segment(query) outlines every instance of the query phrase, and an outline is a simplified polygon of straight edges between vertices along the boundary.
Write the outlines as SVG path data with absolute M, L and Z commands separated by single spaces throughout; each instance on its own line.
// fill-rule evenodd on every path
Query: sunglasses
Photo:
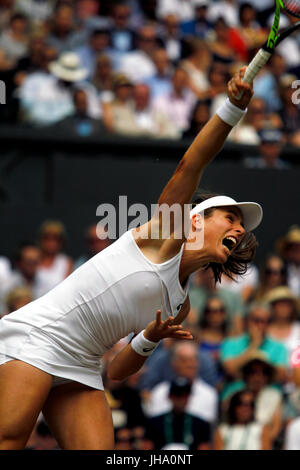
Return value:
M 224 307 L 219 307 L 221 308 L 209 308 L 204 311 L 207 313 L 225 313 L 225 311 Z
M 256 324 L 269 324 L 271 321 L 271 319 L 264 319 L 256 317 L 252 317 L 251 316 L 250 321 Z
M 265 271 L 266 275 L 270 275 L 274 274 L 278 275 L 282 275 L 286 272 L 285 271 L 283 268 L 279 270 L 267 268 Z
M 263 114 L 265 113 L 265 109 L 253 109 L 252 107 L 251 112 L 254 114 Z
M 151 38 L 152 37 L 145 37 L 141 36 L 138 38 L 142 41 L 147 42 L 154 42 L 156 41 L 155 37 Z
M 57 234 L 53 233 L 46 233 L 42 235 L 42 238 L 45 240 L 53 240 L 62 241 L 63 238 L 62 235 Z
M 253 369 L 249 370 L 248 376 L 249 375 L 259 375 L 268 376 L 269 374 L 267 370 L 266 369 L 262 369 L 258 370 L 256 369 Z
M 254 408 L 255 404 L 255 402 L 253 401 L 250 402 L 246 401 L 242 401 L 238 402 L 237 406 L 241 406 Z
M 129 18 L 130 15 L 128 14 L 119 14 L 114 16 L 116 17 L 114 18 L 121 20 Z
M 28 259 L 24 258 L 22 259 L 23 263 L 24 264 L 25 264 L 29 266 L 31 266 L 38 265 L 40 261 L 38 260 L 40 259 Z

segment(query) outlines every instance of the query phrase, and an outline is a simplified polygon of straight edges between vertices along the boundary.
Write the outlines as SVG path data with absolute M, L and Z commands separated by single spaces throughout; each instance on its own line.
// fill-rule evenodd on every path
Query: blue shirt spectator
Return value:
M 149 390 L 159 383 L 166 381 L 172 381 L 177 377 L 175 372 L 170 365 L 172 356 L 172 348 L 167 349 L 161 344 L 147 360 L 145 370 L 140 378 L 138 386 L 140 390 Z M 215 387 L 219 380 L 217 367 L 215 362 L 209 353 L 201 350 L 198 350 L 199 365 L 198 376 L 211 386 Z
M 112 50 L 109 46 L 109 34 L 108 30 L 104 29 L 97 29 L 92 32 L 88 43 L 84 44 L 77 48 L 75 52 L 79 56 L 82 66 L 88 70 L 88 78 L 90 78 L 94 75 L 97 57 L 103 54 L 109 57 L 112 62 L 113 69 L 116 67 L 118 54 Z

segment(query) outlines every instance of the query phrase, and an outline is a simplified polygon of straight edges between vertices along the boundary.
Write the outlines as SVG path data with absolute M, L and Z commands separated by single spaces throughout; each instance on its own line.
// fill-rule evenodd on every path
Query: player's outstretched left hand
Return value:
M 242 80 L 244 76 L 247 66 L 241 68 L 239 72 L 236 73 L 233 77 L 228 83 L 228 96 L 230 101 L 236 106 L 242 109 L 246 109 L 253 95 L 253 86 Z M 241 96 L 239 100 L 235 98 L 238 97 Z
M 145 330 L 144 334 L 145 338 L 153 342 L 157 342 L 164 338 L 175 338 L 179 339 L 190 340 L 194 338 L 189 331 L 183 329 L 182 325 L 173 324 L 174 318 L 170 316 L 167 320 L 163 321 L 161 319 L 161 310 L 158 310 L 156 314 L 156 320 L 149 323 Z

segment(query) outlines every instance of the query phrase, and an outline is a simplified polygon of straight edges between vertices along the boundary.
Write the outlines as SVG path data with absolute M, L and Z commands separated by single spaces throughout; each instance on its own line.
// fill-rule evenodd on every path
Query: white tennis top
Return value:
M 25 361 L 53 375 L 81 382 L 93 387 L 103 389 L 100 373 L 100 358 L 117 342 L 132 332 L 137 333 L 146 327 L 155 317 L 157 309 L 161 309 L 163 319 L 170 315 L 176 316 L 187 295 L 187 285 L 184 290 L 179 281 L 179 270 L 184 244 L 176 256 L 162 264 L 154 264 L 144 256 L 134 240 L 132 231 L 128 231 L 114 243 L 81 266 L 62 282 L 42 297 L 1 319 L 0 324 L 0 352 L 4 355 Z

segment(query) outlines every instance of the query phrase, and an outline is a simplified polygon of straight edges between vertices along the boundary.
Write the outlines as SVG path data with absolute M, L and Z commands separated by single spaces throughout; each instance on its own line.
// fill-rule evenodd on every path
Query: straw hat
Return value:
M 278 239 L 276 243 L 276 248 L 278 252 L 282 257 L 286 248 L 289 244 L 300 244 L 300 227 L 296 225 L 292 225 L 286 235 Z
M 121 73 L 116 73 L 113 78 L 113 88 L 115 89 L 121 86 L 131 86 L 133 85 L 129 78 L 125 74 Z
M 59 57 L 57 61 L 52 62 L 49 64 L 49 68 L 50 72 L 60 79 L 70 82 L 75 82 L 83 80 L 88 77 L 88 69 L 81 67 L 80 59 L 78 55 L 72 52 L 65 52 L 67 53 L 62 53 Z
M 32 293 L 31 289 L 26 287 L 25 287 L 20 286 L 15 288 L 9 292 L 8 293 L 5 298 L 5 303 L 10 307 L 14 302 L 25 298 L 26 299 L 28 300 L 28 303 L 32 301 L 33 300 Z
M 282 300 L 289 300 L 295 303 L 295 307 L 298 311 L 299 309 L 299 300 L 287 286 L 280 286 L 273 289 L 267 293 L 264 300 L 270 304 L 274 304 L 272 303 Z
M 38 238 L 40 242 L 41 240 L 45 234 L 51 234 L 56 235 L 61 237 L 62 242 L 66 242 L 67 236 L 66 230 L 64 226 L 60 221 L 52 220 L 47 220 L 43 222 L 38 231 Z
M 290 88 L 292 84 L 296 79 L 297 81 L 297 76 L 293 74 L 285 74 L 281 76 L 279 80 L 279 86 L 283 88 Z

